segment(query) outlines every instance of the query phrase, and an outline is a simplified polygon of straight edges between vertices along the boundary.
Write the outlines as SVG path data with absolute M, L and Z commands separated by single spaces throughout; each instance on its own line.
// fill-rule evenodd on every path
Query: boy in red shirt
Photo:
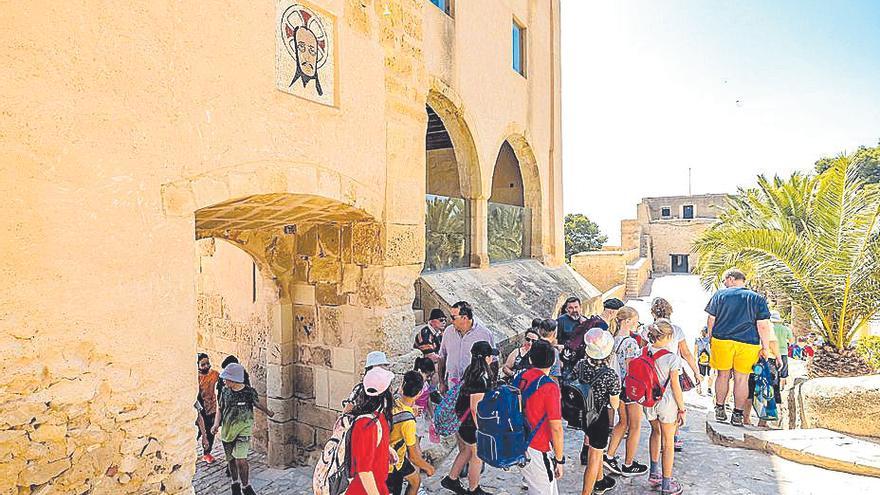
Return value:
M 549 342 L 541 340 L 534 343 L 529 353 L 529 358 L 533 368 L 523 372 L 519 380 L 518 387 L 524 391 L 537 380 L 543 381 L 538 388 L 524 403 L 526 421 L 533 430 L 540 425 L 527 450 L 527 456 L 530 461 L 521 471 L 528 488 L 528 495 L 558 495 L 557 480 L 562 477 L 565 460 L 563 452 L 563 430 L 561 412 L 561 395 L 559 385 L 548 376 L 556 358 L 554 348 Z

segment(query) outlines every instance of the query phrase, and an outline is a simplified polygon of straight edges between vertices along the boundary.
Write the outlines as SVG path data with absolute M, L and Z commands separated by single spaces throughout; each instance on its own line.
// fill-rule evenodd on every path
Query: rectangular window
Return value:
M 512 67 L 516 72 L 525 77 L 526 75 L 526 29 L 514 20 L 512 26 Z
M 440 9 L 447 15 L 452 16 L 452 0 L 430 0 L 432 4 L 433 4 Z
M 694 206 L 692 205 L 684 205 L 682 208 L 682 218 L 687 219 L 693 219 L 694 217 Z
M 669 207 L 662 207 L 661 210 L 661 217 L 663 218 L 667 218 L 671 217 L 671 208 Z

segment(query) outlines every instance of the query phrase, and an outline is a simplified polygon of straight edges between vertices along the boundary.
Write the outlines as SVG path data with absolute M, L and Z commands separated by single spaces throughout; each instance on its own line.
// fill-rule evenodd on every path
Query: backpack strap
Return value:
M 522 397 L 523 403 L 523 412 L 525 409 L 525 405 L 526 401 L 544 385 L 554 381 L 546 375 L 542 375 L 531 383 L 529 385 L 523 393 Z M 526 446 L 530 445 L 537 433 L 541 428 L 547 417 L 546 412 L 531 431 L 527 439 Z
M 649 357 L 653 360 L 654 364 L 654 368 L 655 374 L 656 372 L 659 378 L 659 372 L 656 367 L 656 361 L 666 355 L 671 354 L 671 352 L 664 348 L 652 354 L 647 346 L 645 348 L 645 355 Z M 664 391 L 667 387 L 671 379 L 671 373 L 667 378 L 666 382 L 663 386 Z
M 407 421 L 417 421 L 413 413 L 408 411 L 402 411 L 393 415 L 392 420 L 392 426 L 403 423 Z

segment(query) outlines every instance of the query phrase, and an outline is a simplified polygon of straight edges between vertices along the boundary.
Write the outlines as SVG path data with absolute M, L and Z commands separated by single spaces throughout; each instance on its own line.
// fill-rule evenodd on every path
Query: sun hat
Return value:
M 373 368 L 365 374 L 363 381 L 363 385 L 366 395 L 372 397 L 380 395 L 387 391 L 394 377 L 394 373 L 382 368 Z
M 603 301 L 603 308 L 608 309 L 614 310 L 618 310 L 624 307 L 624 303 L 619 299 L 615 298 L 611 298 Z
M 772 311 L 774 312 L 771 312 L 770 321 L 774 323 L 782 323 L 783 321 L 780 312 L 776 311 Z
M 589 330 L 584 337 L 586 352 L 588 357 L 599 360 L 607 358 L 611 354 L 614 343 L 614 339 L 609 332 L 597 327 Z
M 550 368 L 555 361 L 555 353 L 552 345 L 548 341 L 540 340 L 533 344 L 528 354 L 531 365 L 537 368 L 542 369 Z
M 479 341 L 474 343 L 471 349 L 471 353 L 472 357 L 479 357 L 498 356 L 499 354 L 498 349 L 493 348 L 489 342 L 485 341 Z
M 381 351 L 371 351 L 367 356 L 366 360 L 365 367 L 371 367 L 388 365 L 390 364 L 385 353 Z
M 245 371 L 244 367 L 238 363 L 230 363 L 223 369 L 220 375 L 220 379 L 226 379 L 238 383 L 244 383 L 244 379 Z

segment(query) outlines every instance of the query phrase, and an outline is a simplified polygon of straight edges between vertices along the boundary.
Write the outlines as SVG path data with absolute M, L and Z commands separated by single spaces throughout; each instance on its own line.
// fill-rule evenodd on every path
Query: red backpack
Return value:
M 655 362 L 664 355 L 671 354 L 668 350 L 662 349 L 654 353 L 649 352 L 649 347 L 645 347 L 641 356 L 635 358 L 630 361 L 624 383 L 627 399 L 632 400 L 645 407 L 652 407 L 661 399 L 669 382 L 668 378 L 665 384 L 660 384 Z

